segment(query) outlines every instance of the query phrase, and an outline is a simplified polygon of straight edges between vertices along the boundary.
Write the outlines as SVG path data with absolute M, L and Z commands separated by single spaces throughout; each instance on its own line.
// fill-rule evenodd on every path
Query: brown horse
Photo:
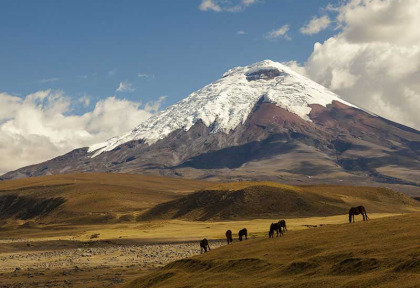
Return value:
M 240 230 L 238 234 L 239 238 L 239 241 L 242 241 L 242 239 L 245 235 L 245 240 L 247 240 L 247 233 L 248 235 L 247 230 L 248 229 L 244 228 Z
M 282 231 L 283 229 L 282 234 L 287 231 L 286 222 L 285 220 L 281 220 L 277 223 L 280 225 L 280 231 L 282 228 Z
M 353 220 L 353 224 L 355 222 L 354 219 L 354 215 L 357 215 L 362 214 L 363 218 L 363 221 L 367 221 L 369 219 L 367 215 L 366 208 L 365 210 L 364 206 L 360 206 L 356 207 L 351 207 L 349 211 L 349 222 L 350 224 Z
M 232 236 L 232 232 L 231 230 L 227 230 L 225 234 L 226 235 L 227 243 L 228 245 L 232 243 L 233 241 Z
M 200 241 L 200 252 L 202 255 L 204 249 L 204 252 L 207 252 L 207 248 L 210 251 L 211 250 L 207 239 L 204 238 L 204 239 Z
M 277 234 L 276 238 L 277 237 L 279 236 L 279 233 L 281 237 L 283 233 L 281 229 L 280 223 L 271 223 L 269 233 L 269 238 L 274 238 L 274 232 L 278 233 Z

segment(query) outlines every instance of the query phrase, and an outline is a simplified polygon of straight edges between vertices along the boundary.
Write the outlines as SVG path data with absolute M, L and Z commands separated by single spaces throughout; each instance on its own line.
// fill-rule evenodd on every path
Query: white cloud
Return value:
M 154 79 L 155 77 L 155 75 L 154 74 L 138 73 L 137 76 L 139 78 L 145 78 Z
M 199 6 L 199 9 L 203 11 L 225 12 L 240 12 L 244 10 L 253 4 L 254 4 L 260 1 L 256 0 L 223 0 L 202 0 L 202 1 Z
M 303 34 L 311 35 L 316 34 L 323 30 L 324 30 L 330 25 L 331 21 L 327 14 L 322 16 L 323 17 L 316 18 L 318 17 L 313 17 L 306 25 L 300 28 L 300 32 Z
M 239 35 L 243 35 L 247 34 L 247 32 L 243 30 L 241 30 L 236 33 Z
M 286 24 L 279 28 L 271 31 L 265 34 L 264 37 L 265 38 L 270 40 L 274 40 L 279 38 L 283 38 L 288 40 L 292 39 L 287 34 L 290 28 L 290 25 Z
M 71 99 L 59 91 L 45 90 L 31 94 L 22 99 L 6 93 L 0 93 L 0 174 L 28 165 L 41 162 L 63 154 L 76 148 L 89 146 L 106 140 L 117 135 L 124 133 L 150 117 L 153 113 L 157 112 L 164 98 L 161 97 L 158 101 L 146 104 L 143 109 L 140 102 L 134 102 L 113 97 L 106 98 L 96 103 L 93 111 L 80 115 L 72 114 Z
M 420 118 L 417 113 L 420 109 L 420 34 L 417 29 L 420 25 L 420 1 L 414 0 L 406 0 L 402 1 L 394 0 L 385 1 L 379 0 L 353 0 L 345 2 L 342 6 L 334 7 L 328 7 L 330 12 L 337 13 L 335 20 L 340 28 L 339 32 L 322 43 L 315 43 L 313 51 L 304 66 L 307 75 L 316 81 L 330 88 L 347 100 L 391 120 L 416 128 L 420 130 Z
M 135 89 L 130 82 L 126 80 L 127 81 L 120 82 L 118 88 L 117 87 L 116 92 L 131 92 L 135 91 Z
M 39 82 L 44 83 L 50 83 L 55 82 L 60 80 L 60 78 L 54 77 L 52 78 L 44 78 L 40 80 L 39 81 Z
M 82 103 L 84 107 L 86 107 L 90 105 L 90 97 L 87 95 L 85 95 L 81 97 L 78 100 L 78 102 Z

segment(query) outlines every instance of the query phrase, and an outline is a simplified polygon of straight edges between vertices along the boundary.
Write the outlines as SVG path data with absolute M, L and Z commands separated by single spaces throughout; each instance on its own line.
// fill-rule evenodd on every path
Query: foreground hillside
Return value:
M 382 213 L 399 213 L 419 211 L 420 207 L 420 202 L 405 195 L 386 188 L 374 187 L 342 186 L 331 185 L 297 186 L 284 185 L 271 182 L 238 182 L 218 184 L 206 190 L 199 191 L 165 203 L 159 204 L 138 217 L 139 220 L 174 219 L 181 219 L 197 221 L 212 220 L 267 218 L 292 217 L 303 217 L 326 216 L 344 214 L 348 212 L 349 207 L 363 205 L 367 207 L 369 212 Z
M 379 219 L 351 224 L 333 225 L 298 231 L 288 231 L 284 237 L 271 239 L 265 238 L 252 239 L 214 250 L 206 254 L 173 262 L 159 270 L 136 280 L 125 287 L 282 287 L 420 287 L 420 231 L 418 227 L 420 213 Z

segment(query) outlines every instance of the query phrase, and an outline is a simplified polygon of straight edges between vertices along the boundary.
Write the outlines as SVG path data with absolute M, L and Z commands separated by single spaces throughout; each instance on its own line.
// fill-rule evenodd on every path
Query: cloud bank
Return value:
M 365 108 L 377 114 L 389 119 L 415 128 L 420 130 L 420 118 L 417 113 L 420 109 L 420 34 L 417 29 L 420 25 L 420 1 L 414 0 L 391 0 L 387 1 L 377 0 L 353 0 L 336 7 L 328 6 L 327 10 L 334 15 L 336 24 L 339 32 L 322 43 L 315 43 L 313 52 L 307 60 L 303 67 L 294 67 L 303 70 L 312 79 L 334 91 L 348 101 Z M 306 32 L 316 31 L 315 27 L 311 30 L 308 25 Z
M 119 135 L 131 129 L 157 112 L 164 97 L 155 102 L 146 104 L 143 108 L 140 102 L 134 102 L 114 97 L 110 97 L 97 102 L 93 110 L 82 115 L 72 115 L 72 100 L 59 91 L 46 90 L 34 93 L 22 98 L 0 92 L 0 174 L 28 165 L 41 162 L 66 153 L 76 148 L 89 146 L 96 143 L 104 141 L 114 136 Z M 82 100 L 78 99 L 83 105 L 87 103 L 87 98 Z

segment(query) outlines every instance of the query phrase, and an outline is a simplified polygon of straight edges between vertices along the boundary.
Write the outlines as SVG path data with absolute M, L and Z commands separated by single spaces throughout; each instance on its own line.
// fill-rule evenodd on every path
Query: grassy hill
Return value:
M 89 173 L 69 174 L 28 178 L 16 180 L 0 181 L 0 220 L 6 221 L 11 219 L 22 220 L 41 221 L 45 223 L 58 223 L 62 222 L 84 224 L 133 220 L 137 214 L 160 203 L 178 198 L 185 194 L 209 186 L 209 182 L 175 178 L 125 174 Z
M 401 193 L 395 192 L 389 189 L 377 187 L 366 187 L 323 185 L 309 186 L 292 186 L 269 182 L 238 182 L 218 184 L 209 189 L 196 192 L 175 200 L 160 204 L 151 209 L 138 217 L 139 220 L 165 219 L 204 220 L 214 220 L 291 217 L 327 216 L 347 213 L 350 206 L 364 205 L 369 212 L 384 213 L 397 213 L 417 211 L 420 207 L 420 203 Z
M 125 286 L 126 288 L 145 287 L 305 287 L 420 287 L 420 254 L 419 245 L 420 231 L 417 226 L 420 221 L 420 213 L 384 218 L 350 224 L 332 225 L 297 231 L 288 231 L 284 237 L 271 239 L 265 238 L 252 239 L 216 249 L 202 255 L 173 262 L 164 267 Z
M 369 212 L 388 213 L 396 213 L 409 212 L 420 208 L 420 203 L 404 195 L 385 188 L 322 185 L 310 186 L 292 186 L 271 182 L 248 182 L 218 183 L 177 178 L 125 174 L 99 173 L 84 173 L 47 176 L 4 181 L 0 182 L 0 225 L 21 225 L 26 223 L 53 224 L 63 223 L 70 224 L 97 224 L 131 222 L 138 220 L 156 220 L 180 218 L 186 220 L 213 220 L 290 217 L 328 216 L 347 213 L 349 205 L 365 205 Z

